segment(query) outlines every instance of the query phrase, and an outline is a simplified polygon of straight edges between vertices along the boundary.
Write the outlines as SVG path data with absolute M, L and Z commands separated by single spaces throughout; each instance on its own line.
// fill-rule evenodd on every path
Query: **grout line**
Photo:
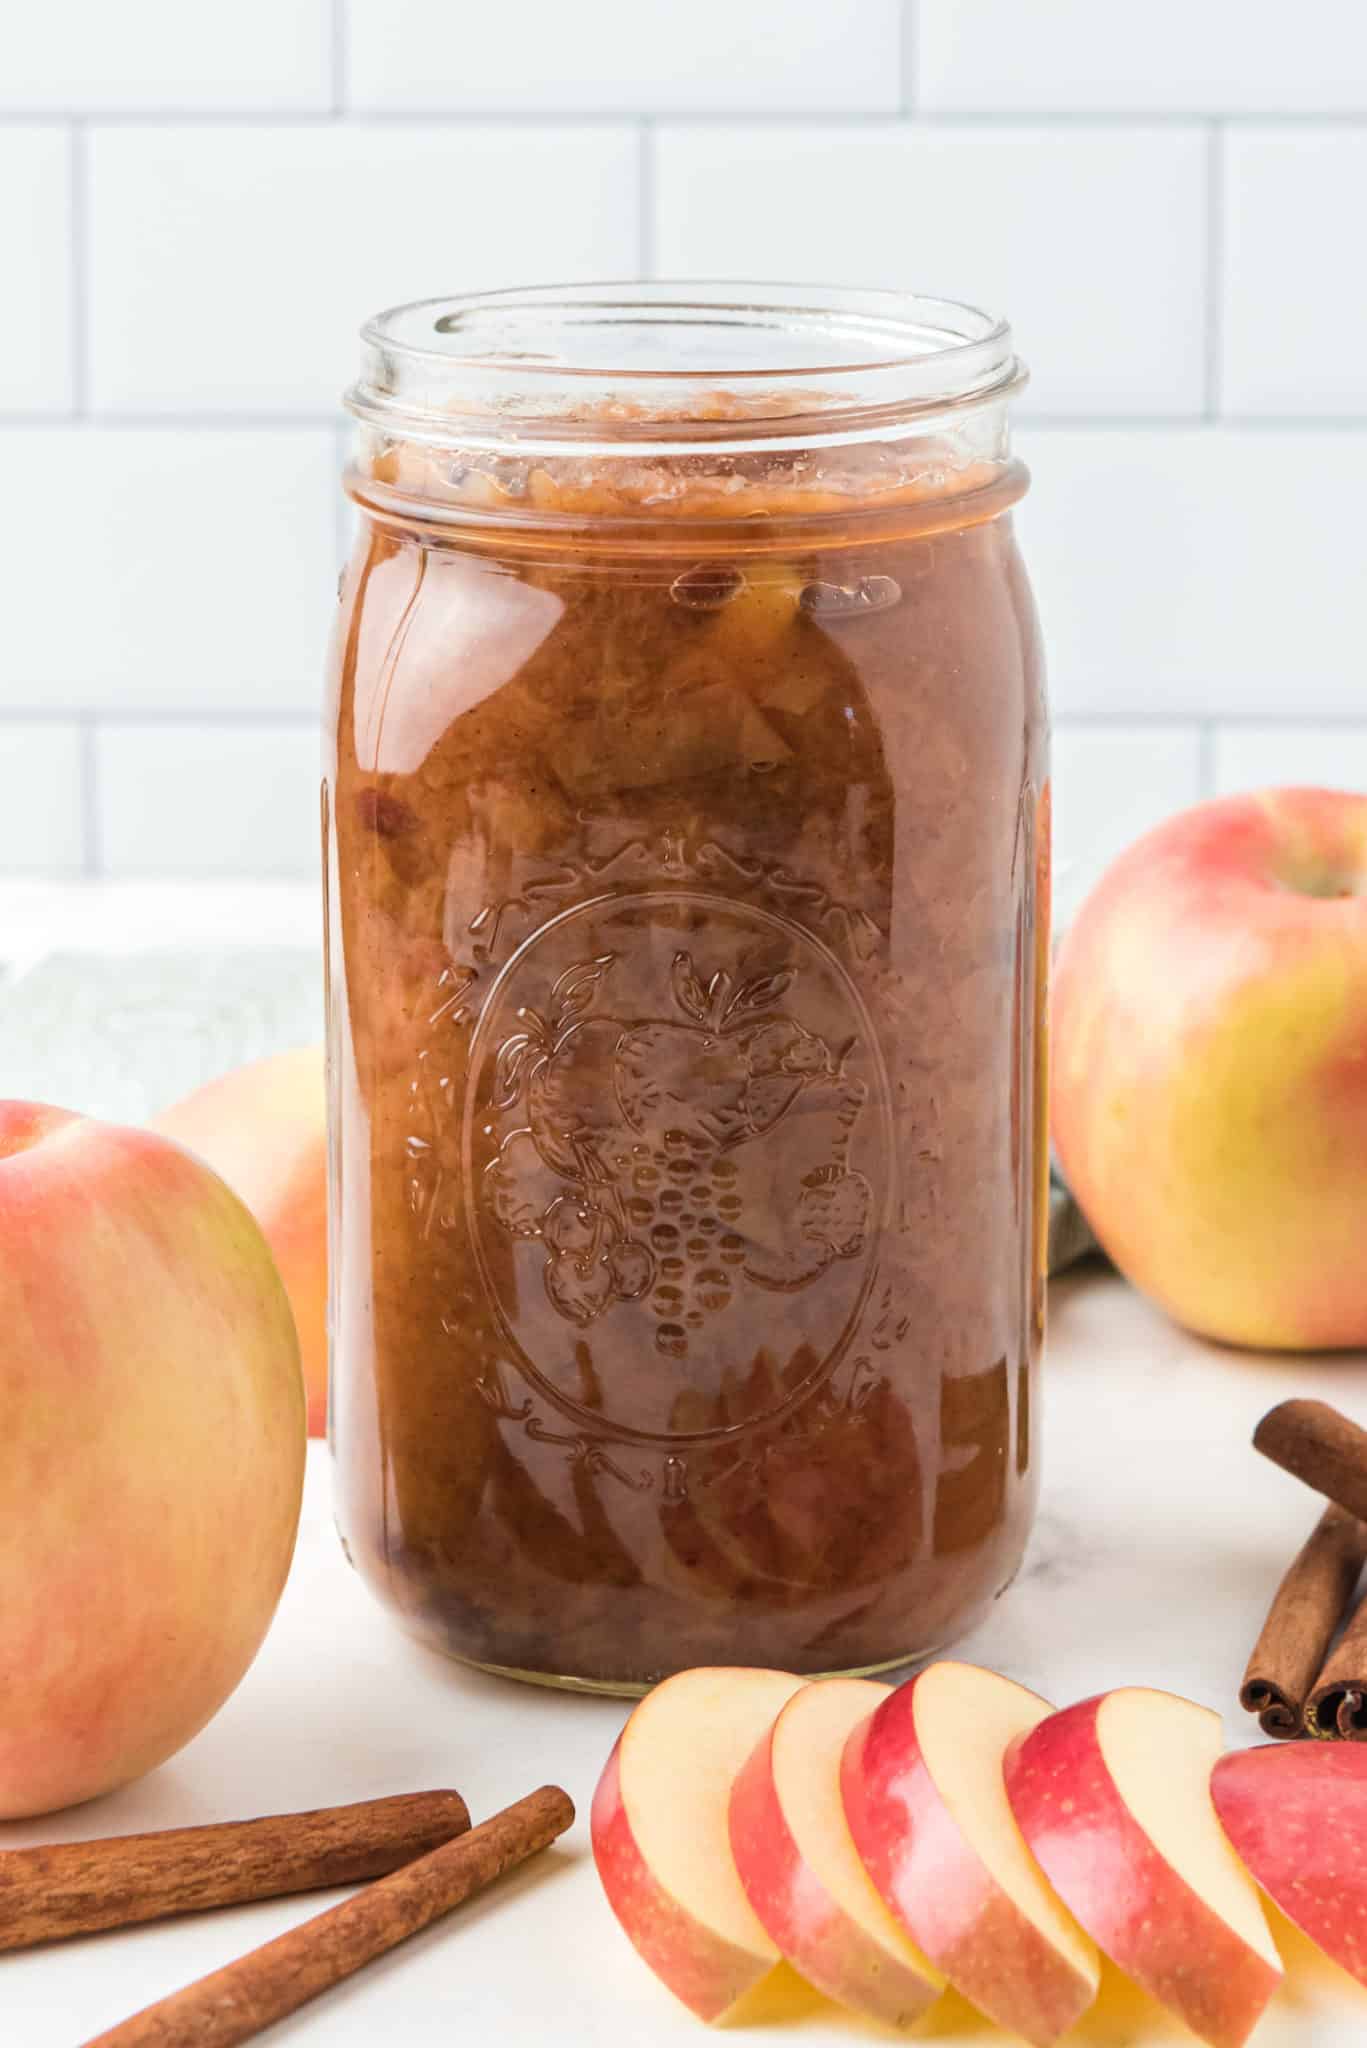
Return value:
M 1182 110 L 1071 109 L 917 110 L 911 123 L 881 108 L 707 109 L 648 108 L 540 109 L 454 105 L 394 109 L 346 107 L 282 109 L 277 104 L 253 109 L 158 108 L 101 110 L 74 106 L 44 110 L 0 106 L 0 122 L 16 126 L 50 126 L 80 121 L 93 126 L 197 129 L 201 127 L 283 128 L 335 124 L 340 112 L 355 127 L 425 125 L 446 129 L 463 125 L 520 128 L 607 126 L 627 128 L 643 118 L 684 126 L 924 127 L 1045 131 L 1060 128 L 1136 129 L 1205 128 L 1212 124 L 1294 130 L 1324 128 L 1359 130 L 1367 126 L 1367 112 L 1232 111 L 1213 108 Z
M 90 331 L 90 256 L 88 154 L 87 132 L 83 123 L 75 120 L 69 129 L 68 168 L 70 190 L 68 239 L 72 416 L 77 419 L 87 418 L 89 409 Z
M 1205 417 L 1211 421 L 1220 417 L 1223 339 L 1223 296 L 1225 276 L 1225 206 L 1224 131 L 1220 122 L 1213 122 L 1208 130 L 1207 153 L 1205 312 Z
M 359 107 L 349 102 L 343 106 L 281 108 L 278 103 L 253 109 L 167 108 L 127 109 L 56 108 L 46 111 L 0 107 L 0 125 L 19 127 L 52 127 L 79 121 L 98 128 L 196 131 L 204 128 L 284 130 L 333 126 L 343 115 L 348 125 L 360 128 L 420 125 L 447 132 L 464 127 L 553 128 L 558 126 L 631 128 L 641 116 L 631 108 L 532 112 L 513 108 L 478 109 L 458 106 L 392 109 Z M 827 113 L 817 108 L 779 117 L 808 123 L 825 119 L 853 122 L 876 117 L 871 113 Z M 701 113 L 676 117 L 701 121 L 768 118 L 764 115 L 732 116 Z M 334 97 L 334 79 L 329 79 L 329 101 Z M 337 59 L 334 49 L 329 68 L 334 69 Z
M 80 426 L 88 429 L 113 431 L 196 430 L 232 432 L 247 431 L 330 431 L 338 425 L 335 406 L 312 412 L 258 412 L 250 409 L 137 411 L 118 409 L 102 409 L 88 413 L 71 410 L 60 412 L 0 412 L 0 428 L 5 431 Z
M 1078 713 L 1059 711 L 1055 703 L 1053 710 L 1053 724 L 1056 732 L 1082 732 L 1099 734 L 1130 729 L 1150 731 L 1192 731 L 1203 714 L 1198 711 L 1149 712 L 1141 710 L 1128 713 L 1122 710 Z
M 330 23 L 330 65 L 332 102 L 331 117 L 335 119 L 346 113 L 348 77 L 347 0 L 331 0 Z
M 1315 433 L 1349 434 L 1367 429 L 1367 412 L 1356 414 L 1284 415 L 1223 412 L 1215 419 L 1202 412 L 1183 414 L 1032 413 L 1022 409 L 1016 425 L 1022 434 L 1038 429 L 1048 433 L 1063 431 L 1123 431 L 1127 432 L 1180 431 L 1201 435 L 1232 430 L 1254 434 Z
M 208 707 L 201 708 L 57 705 L 49 705 L 0 707 L 0 725 L 9 726 L 74 721 L 84 729 L 88 721 L 92 740 L 96 731 L 123 726 L 141 728 L 155 725 L 186 729 L 263 727 L 282 730 L 313 728 L 318 722 L 317 707 L 283 710 L 268 706 L 258 710 Z
M 916 112 L 920 49 L 920 21 L 919 0 L 902 0 L 900 15 L 900 56 L 901 110 L 904 115 L 912 115 Z
M 1367 731 L 1367 716 L 1328 711 L 1212 711 L 1207 707 L 1193 706 L 1157 712 L 1140 709 L 1073 712 L 1058 708 L 1059 688 L 1055 687 L 1054 723 L 1057 730 L 1089 730 L 1097 732 L 1126 729 L 1190 729 L 1194 724 L 1214 736 L 1218 729 L 1274 729 L 1290 731 L 1311 727 L 1348 732 Z
M 80 721 L 79 796 L 82 842 L 82 873 L 88 878 L 102 873 L 103 853 L 99 795 L 98 757 L 95 720 L 88 714 L 83 714 Z
M 638 147 L 638 247 L 637 251 L 639 274 L 642 279 L 653 279 L 656 269 L 656 228 L 657 156 L 654 119 L 646 117 L 640 121 Z
M 285 731 L 310 729 L 317 723 L 317 707 L 275 708 L 125 706 L 46 704 L 0 706 L 0 727 L 72 721 L 92 731 L 119 727 L 140 728 L 154 725 L 185 729 L 262 727 Z M 1310 710 L 1225 711 L 1197 705 L 1160 711 L 1143 710 L 1068 711 L 1055 705 L 1054 724 L 1057 731 L 1200 730 L 1214 738 L 1224 729 L 1327 730 L 1350 733 L 1367 732 L 1367 708 L 1362 714 Z
M 1212 721 L 1206 720 L 1200 725 L 1198 743 L 1198 772 L 1200 792 L 1204 798 L 1214 794 L 1216 785 L 1215 762 L 1216 728 Z
M 127 431 L 328 431 L 347 424 L 338 420 L 335 406 L 311 411 L 263 411 L 246 408 L 156 410 L 101 409 L 88 413 L 66 410 L 0 411 L 0 431 L 20 431 L 82 427 L 90 430 Z M 1214 420 L 1203 411 L 1180 413 L 1146 412 L 1131 413 L 1031 411 L 1027 406 L 1019 412 L 1017 422 L 1020 432 L 1134 432 L 1175 431 L 1204 434 L 1216 429 L 1260 434 L 1303 433 L 1344 435 L 1367 430 L 1367 414 L 1259 414 L 1224 411 Z

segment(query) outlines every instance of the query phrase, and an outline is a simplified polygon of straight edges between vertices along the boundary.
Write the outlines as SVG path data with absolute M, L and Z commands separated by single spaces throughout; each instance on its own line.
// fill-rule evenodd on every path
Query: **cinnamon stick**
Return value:
M 1367 1521 L 1367 1432 L 1324 1402 L 1296 1398 L 1273 1408 L 1257 1426 L 1253 1440 L 1256 1449 L 1287 1471 L 1358 1518 Z
M 434 1921 L 512 1867 L 546 1847 L 572 1824 L 575 1812 L 567 1795 L 557 1787 L 544 1787 L 484 1823 L 236 1961 L 147 2008 L 87 2043 L 85 2048 L 235 2048 Z
M 183 1913 L 362 1881 L 391 1872 L 470 1828 L 468 1809 L 456 1791 L 436 1790 L 266 1818 L 0 1852 L 0 1950 L 16 1950 L 43 1942 Z
M 1340 1738 L 1355 1741 L 1367 1741 L 1367 1599 L 1357 1605 L 1339 1642 L 1326 1661 L 1311 1690 L 1306 1706 L 1306 1724 L 1309 1734 L 1321 1740 Z
M 1240 1694 L 1241 1706 L 1258 1717 L 1263 1732 L 1276 1739 L 1295 1739 L 1306 1725 L 1306 1703 L 1319 1678 L 1332 1638 L 1351 1600 L 1367 1551 L 1367 1525 L 1330 1503 L 1280 1583 L 1246 1670 Z

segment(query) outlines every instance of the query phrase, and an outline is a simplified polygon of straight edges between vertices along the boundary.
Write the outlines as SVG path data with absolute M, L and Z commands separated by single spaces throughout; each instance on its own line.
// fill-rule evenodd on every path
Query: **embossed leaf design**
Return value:
M 522 1032 L 511 1035 L 501 1046 L 497 1057 L 493 1095 L 495 1108 L 502 1111 L 514 1107 L 521 1094 L 526 1061 L 536 1042 L 530 1033 Z
M 755 977 L 743 984 L 727 1007 L 727 1018 L 744 1010 L 762 1010 L 777 1004 L 791 987 L 794 977 L 792 969 L 783 969 L 767 975 Z
M 464 999 L 478 978 L 474 970 L 461 964 L 452 964 L 443 969 L 437 980 L 437 990 L 441 999 L 436 1009 L 429 1015 L 428 1022 L 432 1027 L 445 1021 L 456 1025 L 466 1021 L 467 1014 L 464 1008 Z
M 552 1031 L 557 1037 L 571 1024 L 591 1009 L 604 979 L 616 956 L 610 952 L 589 960 L 574 964 L 557 979 L 552 990 Z
M 853 949 L 860 960 L 872 959 L 882 945 L 882 934 L 876 922 L 861 910 L 846 913 L 850 940 Z
M 710 1008 L 708 993 L 697 974 L 691 954 L 684 950 L 675 954 L 672 966 L 672 986 L 676 1002 L 682 1010 L 700 1024 L 709 1022 Z
M 733 983 L 732 976 L 723 968 L 712 975 L 707 988 L 709 1022 L 719 1022 L 726 1014 L 730 1006 L 729 998 Z
M 529 1130 L 512 1132 L 482 1176 L 482 1199 L 495 1221 L 516 1237 L 535 1238 L 542 1234 L 544 1213 L 554 1197 L 556 1184 L 544 1167 Z
M 530 1035 L 539 1042 L 544 1043 L 549 1035 L 545 1021 L 537 1010 L 529 1005 L 521 1005 L 516 1012 L 518 1019 L 525 1024 Z

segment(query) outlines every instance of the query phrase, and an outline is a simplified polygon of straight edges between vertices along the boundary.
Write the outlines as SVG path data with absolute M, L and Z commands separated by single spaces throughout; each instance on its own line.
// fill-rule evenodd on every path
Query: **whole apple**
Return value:
M 182 1748 L 240 1682 L 262 1641 L 285 1581 L 297 1530 L 305 1453 L 304 1394 L 290 1306 L 265 1241 L 246 1208 L 208 1168 L 168 1140 L 32 1104 L 0 1101 L 0 1502 L 0 1819 L 38 1813 L 89 1799 L 137 1777 Z
M 1140 840 L 1112 866 L 1085 904 L 1060 950 L 1053 997 L 1053 1138 L 1060 1162 L 1103 1247 L 1129 1279 L 1187 1327 L 1218 1340 L 1262 1348 L 1308 1350 L 1367 1344 L 1367 833 L 1367 796 L 1300 787 L 1208 802 L 1178 815 Z
M 323 1047 L 316 1045 L 265 1056 L 211 1080 L 152 1120 L 151 1128 L 181 1143 L 204 1159 L 245 1202 L 265 1234 L 290 1299 L 298 1337 L 307 1394 L 309 1435 L 326 1433 L 328 1356 L 327 1337 L 327 1122 Z

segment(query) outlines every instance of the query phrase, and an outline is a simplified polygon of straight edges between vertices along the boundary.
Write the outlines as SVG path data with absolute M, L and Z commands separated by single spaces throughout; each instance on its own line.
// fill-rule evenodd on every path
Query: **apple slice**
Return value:
M 1257 1748 L 1224 1756 L 1216 1763 L 1211 1781 L 1212 1801 L 1234 1849 L 1272 1900 L 1327 1956 L 1367 1987 L 1367 1749 L 1351 1745 L 1308 1744 Z
M 945 1982 L 885 1904 L 859 1858 L 844 1814 L 840 1786 L 841 1757 L 848 1737 L 890 1693 L 887 1686 L 860 1680 L 835 1679 L 806 1685 L 790 1699 L 754 1749 L 735 1782 L 730 1801 L 730 1842 L 737 1870 L 752 1907 L 783 1955 L 818 1989 L 849 2007 L 895 2027 L 910 2024 L 936 1999 Z
M 627 1936 L 651 1969 L 699 2018 L 718 2021 L 781 1960 L 780 1951 L 755 1913 L 737 1874 L 730 1847 L 728 1812 L 733 1783 L 757 1743 L 804 1681 L 790 1674 L 741 1667 L 703 1668 L 685 1671 L 664 1681 L 639 1703 L 625 1726 L 596 1788 L 591 1815 L 592 1848 L 603 1889 Z
M 1210 1791 L 1211 1772 L 1223 1744 L 1219 1715 L 1180 1697 L 1146 1688 L 1121 1688 L 1056 1714 L 1019 1740 L 1005 1761 L 1008 1797 L 1027 1842 L 1059 1894 L 1110 1958 L 1213 2048 L 1240 2048 L 1282 1979 L 1281 1965 L 1254 1887 L 1221 1829 Z
M 1040 2048 L 1049 2048 L 1093 2002 L 1100 1978 L 1094 1947 L 1064 1910 L 1030 1857 L 1007 1802 L 1001 1764 L 1010 1743 L 1053 1713 L 1047 1702 L 997 1674 L 965 1664 L 940 1661 L 891 1694 L 847 1740 L 842 1767 L 843 1802 L 856 1848 L 882 1896 L 930 1959 L 986 2016 Z

